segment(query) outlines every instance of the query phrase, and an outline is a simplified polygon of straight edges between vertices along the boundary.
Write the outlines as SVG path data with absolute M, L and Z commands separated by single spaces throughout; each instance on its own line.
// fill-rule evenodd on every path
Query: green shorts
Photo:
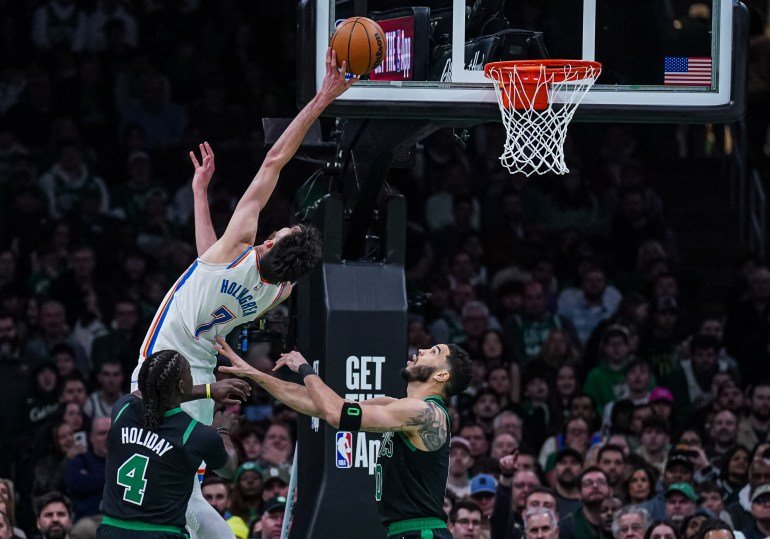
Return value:
M 421 518 L 395 522 L 387 526 L 387 534 L 388 539 L 452 539 L 452 535 L 447 528 L 445 523 L 441 520 L 437 518 Z

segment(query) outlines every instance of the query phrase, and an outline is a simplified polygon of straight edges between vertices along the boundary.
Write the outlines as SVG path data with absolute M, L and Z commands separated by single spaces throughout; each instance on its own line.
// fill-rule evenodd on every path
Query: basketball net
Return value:
M 601 65 L 595 62 L 562 60 L 540 60 L 536 61 L 515 61 L 490 63 L 485 66 L 485 75 L 496 81 L 494 87 L 507 136 L 500 162 L 512 173 L 521 173 L 526 176 L 549 173 L 562 174 L 569 172 L 564 160 L 564 146 L 568 126 L 578 106 L 601 72 Z M 557 94 L 564 101 L 553 103 Z

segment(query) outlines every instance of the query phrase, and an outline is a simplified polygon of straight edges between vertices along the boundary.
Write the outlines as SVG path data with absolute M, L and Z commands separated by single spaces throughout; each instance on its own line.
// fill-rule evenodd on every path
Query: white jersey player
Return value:
M 334 52 L 327 49 L 325 77 L 320 90 L 291 123 L 267 154 L 259 170 L 237 205 L 222 237 L 217 240 L 210 219 L 206 190 L 214 171 L 214 155 L 207 142 L 200 146 L 202 163 L 190 152 L 195 169 L 193 181 L 196 244 L 199 256 L 169 290 L 153 319 L 140 351 L 139 362 L 132 376 L 133 391 L 142 362 L 153 353 L 165 349 L 172 349 L 182 353 L 190 363 L 193 381 L 196 386 L 214 383 L 217 351 L 213 345 L 217 336 L 225 337 L 235 327 L 255 319 L 288 297 L 295 281 L 310 271 L 320 259 L 320 237 L 317 230 L 300 225 L 275 231 L 265 243 L 255 246 L 259 214 L 273 192 L 282 169 L 294 155 L 312 124 L 330 103 L 345 91 L 356 79 L 345 80 L 345 63 L 338 69 Z M 193 493 L 188 504 L 187 521 L 192 535 L 198 539 L 217 539 L 234 536 L 226 523 L 201 495 L 199 481 L 194 481 Z M 213 419 L 214 403 L 210 398 L 184 403 L 181 408 L 199 422 L 210 425 Z

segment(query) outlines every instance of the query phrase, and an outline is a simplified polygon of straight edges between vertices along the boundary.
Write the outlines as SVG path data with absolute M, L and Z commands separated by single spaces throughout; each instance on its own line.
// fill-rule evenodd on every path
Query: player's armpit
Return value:
M 445 443 L 448 434 L 446 416 L 439 406 L 434 403 L 416 399 L 397 399 L 390 404 L 384 405 L 361 403 L 362 415 L 361 430 L 371 432 L 404 432 L 413 433 L 419 437 L 426 450 L 431 451 L 438 449 Z

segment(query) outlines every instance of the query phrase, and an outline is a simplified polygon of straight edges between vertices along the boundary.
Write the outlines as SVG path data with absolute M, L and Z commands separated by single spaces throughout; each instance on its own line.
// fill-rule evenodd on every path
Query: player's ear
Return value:
M 274 241 L 272 240 L 266 240 L 264 243 L 265 247 L 268 249 L 272 248 L 274 245 Z
M 448 370 L 442 369 L 440 369 L 435 372 L 433 376 L 435 381 L 442 383 L 443 383 L 447 382 L 449 378 L 449 374 Z

